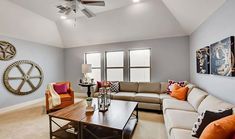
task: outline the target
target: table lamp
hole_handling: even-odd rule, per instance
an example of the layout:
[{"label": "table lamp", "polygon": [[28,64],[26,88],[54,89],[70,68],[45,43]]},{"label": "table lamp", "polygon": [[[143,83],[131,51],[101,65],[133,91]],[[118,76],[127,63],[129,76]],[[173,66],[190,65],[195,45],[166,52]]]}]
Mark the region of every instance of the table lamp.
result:
[{"label": "table lamp", "polygon": [[84,75],[83,81],[84,83],[88,83],[89,82],[89,78],[87,73],[91,73],[92,72],[92,68],[91,70],[92,65],[90,64],[82,64],[82,72]]}]

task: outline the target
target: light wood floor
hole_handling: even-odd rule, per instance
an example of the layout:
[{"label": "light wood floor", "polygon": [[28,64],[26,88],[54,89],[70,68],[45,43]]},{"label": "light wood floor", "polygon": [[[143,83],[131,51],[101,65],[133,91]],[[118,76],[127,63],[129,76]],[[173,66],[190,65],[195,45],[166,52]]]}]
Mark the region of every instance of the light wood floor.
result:
[{"label": "light wood floor", "polygon": [[[45,112],[45,108],[43,103],[39,103],[31,106],[29,106],[7,113],[0,115],[0,139],[49,139],[49,122],[47,114]],[[142,111],[138,114],[140,114],[140,119],[135,131],[133,138],[134,139],[167,139],[167,137],[164,124],[163,117],[162,115],[152,112],[144,112]]]}]

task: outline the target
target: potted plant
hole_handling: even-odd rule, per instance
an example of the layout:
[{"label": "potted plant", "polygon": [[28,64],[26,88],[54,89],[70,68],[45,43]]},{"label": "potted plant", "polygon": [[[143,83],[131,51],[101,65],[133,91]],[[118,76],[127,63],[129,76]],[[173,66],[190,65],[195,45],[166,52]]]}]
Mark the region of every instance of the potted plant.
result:
[{"label": "potted plant", "polygon": [[93,98],[92,97],[88,97],[86,98],[87,104],[87,106],[90,107],[92,106],[92,102]]}]

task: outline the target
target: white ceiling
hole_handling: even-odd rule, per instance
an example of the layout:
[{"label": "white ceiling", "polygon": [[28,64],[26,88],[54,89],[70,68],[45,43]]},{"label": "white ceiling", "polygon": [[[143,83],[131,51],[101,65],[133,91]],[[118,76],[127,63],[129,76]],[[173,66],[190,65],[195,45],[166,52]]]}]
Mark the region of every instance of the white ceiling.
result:
[{"label": "white ceiling", "polygon": [[183,28],[188,34],[190,34],[197,29],[200,25],[202,23],[212,14],[220,7],[223,5],[226,0],[162,0],[171,12],[176,18]]},{"label": "white ceiling", "polygon": [[[60,20],[60,15],[62,15],[58,13],[58,9],[55,7],[62,4],[63,5],[65,5],[67,3],[63,0],[9,0],[17,4],[34,12],[38,14],[48,18],[55,21]],[[98,6],[85,6],[95,13],[107,12],[108,11],[123,7],[133,4],[132,0],[104,0],[106,5],[104,6],[106,7]],[[77,16],[84,16],[80,11]],[[145,0],[141,0],[143,1]]]},{"label": "white ceiling", "polygon": [[138,40],[167,37],[189,35],[198,28],[198,26],[202,23],[215,11],[227,0],[140,0],[140,3],[133,3],[132,0],[105,0],[107,6],[103,7],[95,7],[89,6],[88,8],[98,15],[97,16],[89,19],[85,17],[80,13],[77,19],[76,26],[74,26],[74,20],[69,19],[65,20],[58,19],[61,15],[57,13],[58,9],[55,7],[63,2],[63,0],[7,0],[24,8],[50,20],[56,22],[64,47],[76,47],[97,44]]},{"label": "white ceiling", "polygon": [[0,15],[1,19],[0,24],[0,35],[6,36],[23,40],[32,41],[30,42],[35,42],[52,46],[61,47],[63,47],[63,43],[62,43],[60,34],[56,25],[55,22],[52,21],[48,19],[26,9],[18,5],[8,1],[9,0],[0,0]]},{"label": "white ceiling", "polygon": [[94,18],[88,19],[85,17],[79,18],[77,22],[77,26],[74,27],[74,20],[63,20],[57,23],[60,32],[64,32],[61,35],[65,44],[65,46],[70,47],[83,46],[90,45],[107,43],[128,41],[148,39],[156,38],[160,38],[174,36],[181,36],[186,34],[172,14],[170,12],[160,0],[148,0],[141,3],[131,5],[121,8],[99,14]]}]

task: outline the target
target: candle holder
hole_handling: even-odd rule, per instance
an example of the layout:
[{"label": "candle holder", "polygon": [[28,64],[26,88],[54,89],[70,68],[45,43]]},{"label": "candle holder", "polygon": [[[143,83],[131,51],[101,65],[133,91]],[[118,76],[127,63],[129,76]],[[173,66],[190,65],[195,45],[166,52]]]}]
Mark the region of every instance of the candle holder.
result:
[{"label": "candle holder", "polygon": [[99,111],[103,112],[107,111],[109,106],[110,106],[111,102],[111,94],[110,89],[106,87],[102,87],[101,89],[100,87],[98,98],[98,107]]},{"label": "candle holder", "polygon": [[111,105],[111,92],[110,87],[106,87],[108,88],[105,88],[106,98],[108,107],[109,106]]}]

